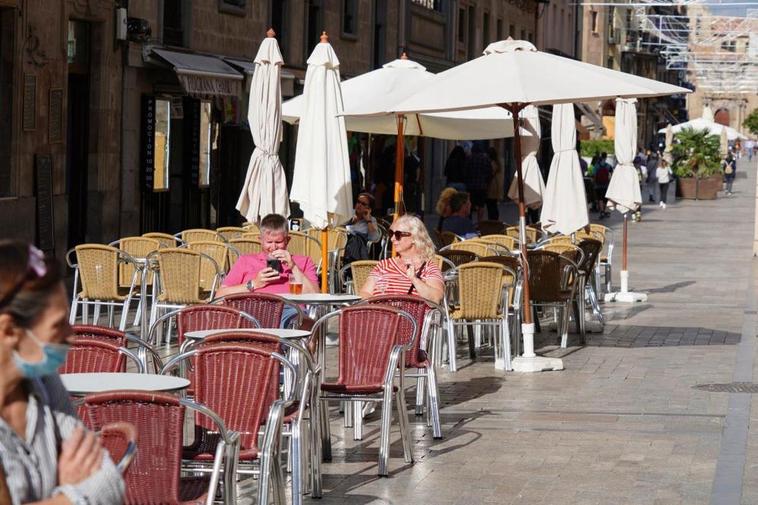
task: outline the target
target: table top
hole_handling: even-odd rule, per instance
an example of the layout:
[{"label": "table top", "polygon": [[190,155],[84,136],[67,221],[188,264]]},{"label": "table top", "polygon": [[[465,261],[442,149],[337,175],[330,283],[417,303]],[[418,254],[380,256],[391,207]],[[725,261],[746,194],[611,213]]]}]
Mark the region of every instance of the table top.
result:
[{"label": "table top", "polygon": [[362,300],[360,296],[352,294],[339,294],[317,293],[290,294],[287,293],[279,295],[282,297],[293,302],[307,304],[326,304],[324,305],[334,304],[353,303]]},{"label": "table top", "polygon": [[243,329],[233,328],[227,329],[218,329],[191,331],[184,334],[186,338],[194,340],[201,340],[210,335],[220,333],[231,331],[240,332],[250,332],[261,333],[275,336],[284,339],[295,339],[308,337],[311,333],[311,331],[295,329],[267,328],[245,328]]},{"label": "table top", "polygon": [[190,381],[184,378],[163,375],[131,373],[75,373],[71,374],[60,374],[64,387],[72,394],[87,394],[118,390],[162,391],[166,392],[181,390],[189,386]]}]

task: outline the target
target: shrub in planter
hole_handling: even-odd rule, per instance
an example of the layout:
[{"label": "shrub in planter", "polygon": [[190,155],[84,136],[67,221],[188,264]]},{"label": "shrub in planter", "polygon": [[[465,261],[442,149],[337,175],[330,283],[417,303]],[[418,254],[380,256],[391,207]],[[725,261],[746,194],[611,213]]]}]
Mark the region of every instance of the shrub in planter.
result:
[{"label": "shrub in planter", "polygon": [[687,127],[675,135],[676,143],[672,146],[673,166],[672,170],[677,177],[679,186],[678,190],[682,198],[692,198],[713,199],[721,188],[720,140],[718,136],[710,134],[707,129],[697,130]]}]

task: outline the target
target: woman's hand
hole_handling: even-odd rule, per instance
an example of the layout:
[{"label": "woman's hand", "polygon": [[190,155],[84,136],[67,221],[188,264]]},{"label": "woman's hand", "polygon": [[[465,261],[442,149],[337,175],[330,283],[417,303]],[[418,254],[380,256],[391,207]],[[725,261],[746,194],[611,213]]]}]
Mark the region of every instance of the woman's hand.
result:
[{"label": "woman's hand", "polygon": [[58,485],[76,484],[88,478],[99,470],[103,459],[104,451],[97,435],[78,426],[67,440],[63,441],[58,461]]}]

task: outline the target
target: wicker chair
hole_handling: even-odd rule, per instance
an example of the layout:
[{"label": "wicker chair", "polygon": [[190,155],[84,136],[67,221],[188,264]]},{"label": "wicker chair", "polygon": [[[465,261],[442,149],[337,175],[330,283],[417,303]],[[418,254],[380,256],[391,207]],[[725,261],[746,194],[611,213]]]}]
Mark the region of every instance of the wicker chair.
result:
[{"label": "wicker chair", "polygon": [[[511,249],[496,242],[482,237],[478,237],[467,240],[467,241],[463,243],[477,243],[482,244],[486,246],[490,252],[489,254],[506,255],[511,254]],[[456,244],[457,247],[460,244]]]},{"label": "wicker chair", "polygon": [[231,269],[241,255],[256,254],[262,252],[260,240],[251,238],[246,236],[239,238],[233,238],[228,241],[229,246],[228,255],[229,253],[228,262]]},{"label": "wicker chair", "polygon": [[561,337],[561,347],[565,349],[567,345],[569,320],[571,307],[574,300],[579,274],[576,264],[568,258],[555,252],[544,250],[534,250],[527,253],[529,265],[529,286],[531,299],[533,307],[540,306],[551,306],[561,309],[561,318],[558,322],[558,327]]},{"label": "wicker chair", "polygon": [[[208,496],[215,496],[223,464],[225,474],[233,474],[235,461],[223,457],[228,449],[232,454],[238,445],[237,435],[227,431],[221,419],[208,408],[170,394],[133,391],[118,391],[89,395],[84,399],[84,406],[90,426],[95,430],[106,429],[111,422],[126,422],[132,424],[138,434],[139,449],[124,475],[126,490],[125,504],[136,505],[159,503],[170,504],[193,503],[205,503]],[[214,461],[210,478],[200,477],[181,477],[185,407],[195,411],[212,421],[221,439],[210,458]],[[225,479],[224,497],[229,500],[236,496],[233,479]]]},{"label": "wicker chair", "polygon": [[[153,325],[159,316],[159,312],[166,309],[176,309],[191,305],[203,304],[211,300],[222,273],[214,259],[205,254],[185,248],[168,248],[152,253],[148,258],[148,264],[155,265],[155,258],[159,269],[158,285],[160,293],[151,310],[150,324]],[[206,261],[216,271],[209,291],[203,289],[203,265]]]},{"label": "wicker chair", "polygon": [[438,242],[441,247],[445,247],[455,243],[463,241],[463,238],[450,231],[438,231],[437,234],[437,238]]},{"label": "wicker chair", "polygon": [[[89,305],[94,305],[94,322],[97,323],[101,305],[109,306],[109,324],[113,323],[113,310],[116,306],[121,308],[121,316],[119,329],[125,330],[130,303],[137,293],[138,279],[137,271],[140,267],[137,261],[128,254],[111,246],[96,244],[82,244],[67,252],[66,259],[69,266],[75,270],[70,316],[69,320],[71,325],[75,323],[79,306],[82,307],[82,322],[87,323]],[[135,270],[129,287],[123,290],[119,289],[119,268],[122,263],[127,263]],[[78,284],[81,284],[81,291],[78,290]],[[75,253],[76,262],[72,261]]]},{"label": "wicker chair", "polygon": [[163,364],[160,356],[150,344],[133,335],[114,329],[100,326],[86,325],[74,325],[72,328],[75,340],[99,341],[112,344],[123,348],[136,347],[139,360],[142,365],[143,370],[147,371],[149,368],[148,360],[152,363],[152,368],[153,373],[158,373],[163,366]]},{"label": "wicker chair", "polygon": [[[614,245],[613,233],[611,229],[603,225],[597,224],[590,224],[590,233],[597,234],[595,238],[600,239],[603,244],[603,249],[596,264],[596,288],[599,296],[601,286],[605,286],[605,292],[612,292],[612,260]],[[600,276],[601,272],[603,276],[603,284],[600,283]]]},{"label": "wicker chair", "polygon": [[457,242],[441,249],[440,252],[448,250],[463,251],[474,252],[478,257],[498,254],[496,250],[487,244],[470,240],[459,242]]},{"label": "wicker chair", "polygon": [[223,275],[227,273],[230,267],[228,260],[231,249],[226,242],[218,241],[196,241],[188,243],[186,247],[191,250],[202,253],[213,259],[215,265],[207,261],[201,261],[201,265],[200,282],[201,288],[206,294],[215,288],[214,282],[222,280],[217,278],[217,273],[215,266],[219,267]]},{"label": "wicker chair", "polygon": [[71,342],[69,351],[66,356],[66,360],[59,370],[59,373],[98,373],[103,372],[122,373],[127,371],[127,358],[132,361],[138,373],[145,373],[144,367],[137,355],[122,346],[101,340],[90,340],[78,338]]},{"label": "wicker chair", "polygon": [[539,247],[540,249],[557,253],[568,258],[577,265],[581,265],[584,258],[584,254],[581,248],[572,243],[556,243],[550,242]]},{"label": "wicker chair", "polygon": [[[161,241],[155,238],[137,236],[122,238],[108,245],[116,247],[128,254],[138,262],[143,261],[152,252],[162,248]],[[119,286],[122,290],[129,287],[137,269],[132,265],[128,263],[122,263],[119,267]],[[133,324],[136,327],[139,323],[143,308],[140,298],[138,305]],[[145,287],[150,287],[153,283],[153,276],[150,272],[144,282]],[[143,287],[141,281],[136,287],[138,293]]]},{"label": "wicker chair", "polygon": [[439,251],[438,250],[438,255],[453,263],[457,267],[461,265],[475,261],[480,257],[471,251],[454,249],[444,249]]},{"label": "wicker chair", "polygon": [[452,261],[445,257],[439,254],[435,254],[433,260],[435,264],[440,270],[444,274],[450,270],[455,269],[456,265]]},{"label": "wicker chair", "polygon": [[103,446],[108,452],[118,471],[123,475],[129,467],[136,453],[137,445],[137,434],[136,429],[131,423],[121,422],[116,422],[103,425],[99,431],[99,438]]},{"label": "wicker chair", "polygon": [[183,243],[183,241],[175,236],[166,233],[156,232],[150,232],[148,233],[144,233],[142,237],[158,240],[160,244],[160,248],[170,248],[177,247]]},{"label": "wicker chair", "polygon": [[[331,459],[331,438],[327,416],[329,401],[345,401],[353,403],[354,418],[360,417],[362,402],[369,401],[382,403],[382,414],[378,471],[379,476],[387,476],[390,445],[390,430],[393,396],[397,404],[397,411],[406,463],[413,463],[413,458],[405,398],[404,378],[405,354],[412,347],[416,332],[416,322],[409,313],[387,306],[363,305],[347,308],[327,314],[318,320],[313,329],[313,335],[324,336],[329,320],[339,317],[339,376],[335,382],[321,383],[320,392],[322,423],[322,445],[325,459]],[[402,318],[410,323],[410,337],[405,345],[396,344]],[[320,338],[318,342],[321,369],[325,368],[324,338]],[[398,384],[395,388],[395,376],[398,371]]]},{"label": "wicker chair", "polygon": [[[358,294],[367,280],[370,273],[379,262],[375,260],[357,260],[341,268],[339,272],[339,276],[340,284],[344,292],[349,293]],[[351,272],[348,279],[348,272]]]},{"label": "wicker chair", "polygon": [[[600,309],[598,301],[598,297],[593,280],[595,273],[595,267],[599,258],[603,246],[601,241],[590,238],[585,238],[579,242],[578,246],[581,248],[584,254],[583,262],[578,265],[580,277],[579,297],[580,307],[580,311],[583,315],[585,308],[585,299],[589,300],[593,315],[599,322],[604,323],[604,317]],[[585,331],[583,327],[582,335]]]},{"label": "wicker chair", "polygon": [[235,308],[255,318],[260,324],[262,328],[280,328],[285,307],[289,307],[295,311],[296,315],[294,319],[290,321],[289,326],[293,328],[300,328],[305,318],[305,314],[300,306],[295,303],[273,294],[255,292],[251,293],[243,293],[228,295],[214,300],[213,303]]},{"label": "wicker chair", "polygon": [[[269,485],[273,489],[274,502],[285,504],[284,481],[279,462],[280,453],[279,446],[285,410],[293,404],[291,396],[279,401],[279,380],[280,370],[283,365],[299,381],[295,366],[280,354],[267,351],[259,347],[241,344],[201,346],[172,358],[164,367],[163,374],[168,373],[183,361],[194,359],[196,368],[195,400],[217,413],[226,428],[240,434],[240,449],[238,454],[236,473],[224,474],[228,481],[236,481],[236,475],[260,475],[258,489],[258,503],[268,504]],[[215,426],[205,417],[196,416],[196,423],[200,428],[194,444],[185,450],[185,456],[198,466],[206,468],[213,458],[213,449],[216,444]],[[263,444],[259,445],[259,433],[265,426]],[[235,499],[226,502],[237,503]]]},{"label": "wicker chair", "polygon": [[188,229],[175,234],[186,244],[199,241],[222,241],[222,238],[216,231],[207,229]]},{"label": "wicker chair", "polygon": [[503,234],[498,234],[496,235],[487,235],[480,237],[480,240],[491,243],[494,243],[506,248],[511,251],[515,251],[519,249],[520,245],[518,238]]},{"label": "wicker chair", "polygon": [[492,220],[484,220],[477,223],[477,229],[481,235],[505,234],[507,226],[506,224],[500,221]]},{"label": "wicker chair", "polygon": [[497,263],[485,262],[479,261],[459,266],[458,273],[459,306],[450,314],[448,331],[453,335],[455,326],[467,326],[469,330],[469,353],[472,359],[476,356],[475,345],[471,326],[492,326],[500,330],[494,346],[495,356],[495,368],[511,371],[511,355],[510,334],[507,322],[508,310],[508,303],[503,294],[504,277],[508,272],[505,267]]},{"label": "wicker chair", "polygon": [[241,226],[249,233],[260,233],[260,229],[258,225],[255,223],[250,222],[246,222]]},{"label": "wicker chair", "polygon": [[515,355],[520,355],[521,351],[520,347],[521,323],[523,296],[523,270],[519,256],[501,256],[482,257],[479,261],[497,263],[505,267],[506,273],[503,278],[503,286],[513,318],[512,319],[513,323],[510,330],[516,344]]},{"label": "wicker chair", "polygon": [[[329,284],[334,292],[336,288],[337,273],[341,268],[341,259],[344,255],[347,242],[349,235],[346,229],[341,227],[327,229],[328,271]],[[321,248],[321,230],[314,228],[306,230],[306,235],[312,239],[307,242],[307,252],[319,271],[321,270],[322,257]],[[291,234],[297,232],[289,232]]]},{"label": "wicker chair", "polygon": [[249,231],[242,227],[226,226],[228,227],[221,227],[216,229],[216,232],[223,240],[228,242],[229,240],[237,238],[241,238],[242,234],[247,233],[245,232]]},{"label": "wicker chair", "polygon": [[[535,243],[538,241],[541,234],[539,230],[533,227],[527,226],[526,229],[526,236],[528,243]],[[513,237],[518,240],[520,239],[518,226],[511,226],[506,229],[506,235]]]},{"label": "wicker chair", "polygon": [[[433,427],[433,437],[437,439],[442,438],[442,434],[439,413],[439,396],[436,375],[435,364],[438,360],[436,355],[441,352],[436,336],[441,328],[442,319],[444,308],[417,296],[404,295],[386,295],[371,298],[361,303],[387,305],[406,312],[412,316],[416,323],[416,333],[405,355],[405,378],[417,379],[415,409],[416,415],[423,415],[425,402],[428,406],[427,411],[427,425]],[[406,338],[398,339],[395,344],[404,345],[408,344],[407,339],[411,329],[407,320],[401,320],[398,335]],[[354,421],[354,426],[359,427],[361,422],[360,415]]]}]

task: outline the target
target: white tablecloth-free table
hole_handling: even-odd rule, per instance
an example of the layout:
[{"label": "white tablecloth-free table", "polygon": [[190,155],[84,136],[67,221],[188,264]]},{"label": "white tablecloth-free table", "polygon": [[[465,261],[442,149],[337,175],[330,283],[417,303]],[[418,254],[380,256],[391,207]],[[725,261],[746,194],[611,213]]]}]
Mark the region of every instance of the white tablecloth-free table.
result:
[{"label": "white tablecloth-free table", "polygon": [[131,373],[73,373],[60,375],[64,386],[72,395],[82,395],[119,390],[133,390],[163,392],[179,391],[188,387],[191,382],[184,378],[163,375]]},{"label": "white tablecloth-free table", "polygon": [[297,339],[309,337],[311,332],[307,330],[271,328],[246,328],[242,329],[236,328],[231,328],[227,329],[218,329],[191,331],[184,334],[185,338],[193,340],[202,340],[210,335],[232,331],[237,332],[246,332],[261,333],[270,335],[285,339]]},{"label": "white tablecloth-free table", "polygon": [[295,303],[311,305],[335,305],[352,303],[362,300],[360,296],[349,294],[310,293],[295,294],[280,294],[279,296]]}]

